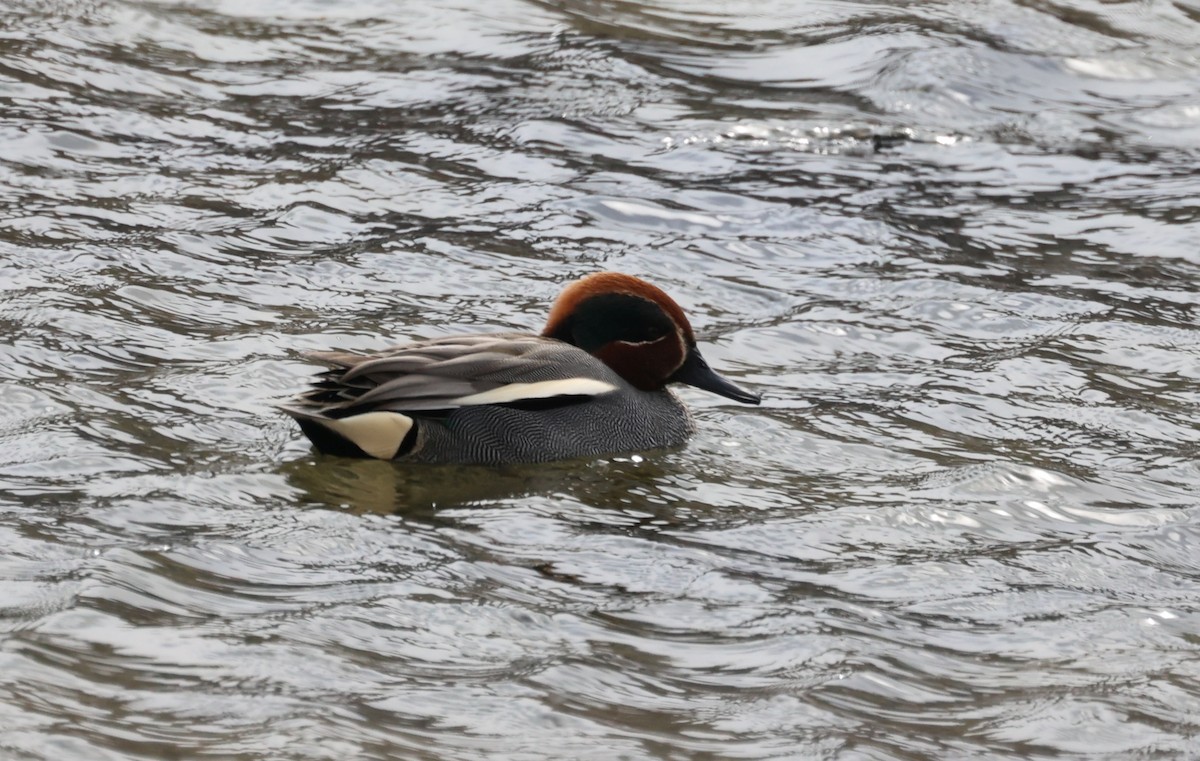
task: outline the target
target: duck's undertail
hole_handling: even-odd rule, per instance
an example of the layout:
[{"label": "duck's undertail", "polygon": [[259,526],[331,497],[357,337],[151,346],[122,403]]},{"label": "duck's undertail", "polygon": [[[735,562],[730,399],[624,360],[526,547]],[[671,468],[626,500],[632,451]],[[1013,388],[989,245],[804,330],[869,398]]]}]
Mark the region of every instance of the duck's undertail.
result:
[{"label": "duck's undertail", "polygon": [[280,403],[279,408],[295,419],[304,433],[318,450],[327,454],[356,457],[366,456],[386,460],[390,460],[412,449],[416,429],[413,417],[396,412],[382,411],[372,411],[340,418],[332,418],[315,411]]}]

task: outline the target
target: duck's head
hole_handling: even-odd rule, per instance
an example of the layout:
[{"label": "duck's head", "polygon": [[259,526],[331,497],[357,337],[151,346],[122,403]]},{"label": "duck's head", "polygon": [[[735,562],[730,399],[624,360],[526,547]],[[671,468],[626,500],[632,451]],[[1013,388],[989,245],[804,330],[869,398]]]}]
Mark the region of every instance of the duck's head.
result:
[{"label": "duck's head", "polygon": [[567,286],[553,305],[543,335],[573,344],[599,358],[636,388],[648,391],[661,390],[667,383],[678,382],[694,386],[744,403],[759,404],[761,397],[741,389],[712,370],[699,352],[691,325],[680,306],[658,287],[630,275],[612,272],[603,272],[587,276]]}]

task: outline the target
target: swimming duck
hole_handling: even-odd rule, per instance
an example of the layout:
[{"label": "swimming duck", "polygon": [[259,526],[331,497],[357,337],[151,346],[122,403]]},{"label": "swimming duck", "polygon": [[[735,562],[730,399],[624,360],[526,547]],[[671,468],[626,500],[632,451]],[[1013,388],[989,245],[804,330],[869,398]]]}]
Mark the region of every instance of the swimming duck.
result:
[{"label": "swimming duck", "polygon": [[329,366],[308,389],[281,406],[319,450],[329,454],[429,463],[499,464],[546,461],[674,446],[683,443],[694,430],[688,411],[665,386],[678,381],[745,403],[759,404],[761,399],[716,374],[701,356],[690,324],[682,309],[660,288],[630,275],[602,271],[569,284],[554,303],[542,334],[504,333],[454,336],[402,345],[376,353],[318,352],[306,355]]}]

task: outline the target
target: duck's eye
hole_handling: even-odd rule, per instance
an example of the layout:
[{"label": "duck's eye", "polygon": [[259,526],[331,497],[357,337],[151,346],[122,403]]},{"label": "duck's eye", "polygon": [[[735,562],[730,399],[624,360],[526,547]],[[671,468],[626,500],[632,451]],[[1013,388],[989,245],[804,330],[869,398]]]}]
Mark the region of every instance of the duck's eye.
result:
[{"label": "duck's eye", "polygon": [[574,344],[591,353],[614,341],[641,343],[655,341],[676,330],[673,321],[659,305],[642,297],[626,294],[600,294],[586,299],[577,306],[569,319],[554,336]]}]

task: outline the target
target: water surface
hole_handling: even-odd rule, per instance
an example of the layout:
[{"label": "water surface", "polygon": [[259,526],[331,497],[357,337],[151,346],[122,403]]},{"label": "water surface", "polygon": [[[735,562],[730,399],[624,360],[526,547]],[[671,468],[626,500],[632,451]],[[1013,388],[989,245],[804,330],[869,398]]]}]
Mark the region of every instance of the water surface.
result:
[{"label": "water surface", "polygon": [[[673,759],[1184,758],[1200,752],[1199,428],[1200,424],[1200,12],[1194,4],[956,0],[920,3],[704,1],[438,3],[300,0],[17,0],[0,9],[0,641],[0,757],[18,759],[669,758]],[[756,409],[684,388],[700,431],[686,448],[529,468],[416,468],[317,456],[271,401],[301,388],[310,369],[299,352],[336,346],[365,350],[409,339],[480,330],[538,330],[561,284],[599,268],[632,272],[663,286],[691,313],[710,363],[766,400]]]}]

